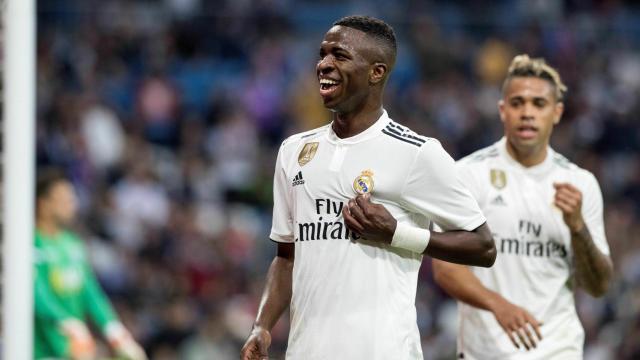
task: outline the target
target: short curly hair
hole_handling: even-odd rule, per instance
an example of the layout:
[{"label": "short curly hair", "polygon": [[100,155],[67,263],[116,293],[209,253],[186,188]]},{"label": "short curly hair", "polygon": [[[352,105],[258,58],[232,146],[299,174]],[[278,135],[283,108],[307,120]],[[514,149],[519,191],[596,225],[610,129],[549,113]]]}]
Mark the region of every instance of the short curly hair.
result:
[{"label": "short curly hair", "polygon": [[380,41],[387,45],[393,53],[394,58],[397,51],[397,46],[395,33],[392,27],[382,20],[368,16],[363,16],[355,15],[353,16],[346,16],[334,22],[333,26],[343,26],[359,30]]},{"label": "short curly hair", "polygon": [[567,91],[567,86],[563,83],[557,70],[547,64],[543,58],[531,58],[526,54],[522,54],[514,57],[509,67],[507,76],[503,84],[503,93],[510,80],[515,77],[537,77],[549,81],[554,87],[556,100],[563,101],[564,98]]}]

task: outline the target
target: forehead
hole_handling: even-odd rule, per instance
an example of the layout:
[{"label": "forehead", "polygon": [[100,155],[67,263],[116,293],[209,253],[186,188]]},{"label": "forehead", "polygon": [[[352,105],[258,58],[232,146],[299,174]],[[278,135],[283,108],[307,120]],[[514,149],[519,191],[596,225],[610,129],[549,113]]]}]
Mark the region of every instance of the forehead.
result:
[{"label": "forehead", "polygon": [[64,180],[59,180],[61,181],[57,181],[53,184],[52,185],[49,190],[49,195],[56,196],[65,196],[71,194],[75,193],[74,192],[73,186],[68,181]]},{"label": "forehead", "polygon": [[553,85],[548,80],[536,77],[518,77],[520,76],[510,79],[505,90],[505,98],[521,97],[530,98],[542,97],[551,99],[555,99],[555,90]]},{"label": "forehead", "polygon": [[356,50],[360,49],[368,44],[369,37],[362,31],[348,27],[336,25],[332,27],[325,35],[320,47],[325,47],[338,46],[350,50]]}]

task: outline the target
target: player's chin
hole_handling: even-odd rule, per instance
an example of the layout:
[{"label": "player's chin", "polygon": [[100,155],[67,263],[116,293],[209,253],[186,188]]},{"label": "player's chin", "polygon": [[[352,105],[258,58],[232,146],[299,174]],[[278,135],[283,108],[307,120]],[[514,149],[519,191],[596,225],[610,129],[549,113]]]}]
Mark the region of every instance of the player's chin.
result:
[{"label": "player's chin", "polygon": [[533,136],[530,135],[526,136],[520,136],[522,135],[516,133],[511,136],[511,143],[524,147],[530,147],[537,146],[540,142],[540,134],[538,133]]},{"label": "player's chin", "polygon": [[338,111],[343,110],[344,104],[344,99],[340,96],[341,94],[334,91],[335,92],[333,92],[329,94],[321,94],[322,99],[324,106],[328,109],[332,111]]},{"label": "player's chin", "polygon": [[333,112],[338,112],[340,111],[340,107],[338,102],[333,99],[329,99],[325,101],[323,101],[323,103],[326,109]]},{"label": "player's chin", "polygon": [[75,214],[65,214],[65,215],[58,218],[58,222],[62,225],[65,226],[69,226],[73,225]]}]

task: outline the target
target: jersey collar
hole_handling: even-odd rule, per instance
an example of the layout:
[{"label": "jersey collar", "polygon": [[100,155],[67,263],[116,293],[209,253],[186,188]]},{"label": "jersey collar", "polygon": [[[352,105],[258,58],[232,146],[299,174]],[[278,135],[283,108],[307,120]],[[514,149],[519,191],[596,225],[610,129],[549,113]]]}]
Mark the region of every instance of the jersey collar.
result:
[{"label": "jersey collar", "polygon": [[496,144],[500,155],[505,161],[509,165],[531,175],[543,175],[552,170],[553,164],[553,159],[555,152],[551,147],[547,146],[547,153],[545,158],[543,162],[539,164],[530,167],[526,167],[521,164],[517,161],[508,153],[507,146],[507,142],[506,137],[503,136]]},{"label": "jersey collar", "polygon": [[387,112],[383,108],[383,112],[377,121],[368,128],[358,134],[355,135],[348,138],[339,138],[335,133],[331,125],[329,126],[329,130],[327,134],[328,140],[331,143],[347,145],[358,143],[372,138],[379,135],[383,129],[391,120],[388,116]]}]

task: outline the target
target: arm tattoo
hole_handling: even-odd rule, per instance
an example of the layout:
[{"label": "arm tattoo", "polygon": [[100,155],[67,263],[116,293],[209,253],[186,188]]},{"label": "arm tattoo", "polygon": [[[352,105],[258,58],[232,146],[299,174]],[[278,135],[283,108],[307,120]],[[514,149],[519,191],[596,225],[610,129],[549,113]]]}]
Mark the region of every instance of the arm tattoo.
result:
[{"label": "arm tattoo", "polygon": [[612,271],[612,266],[609,257],[602,253],[596,246],[585,224],[581,230],[571,233],[571,239],[574,255],[574,262],[577,281],[586,291],[595,296],[603,295],[606,290]]}]

